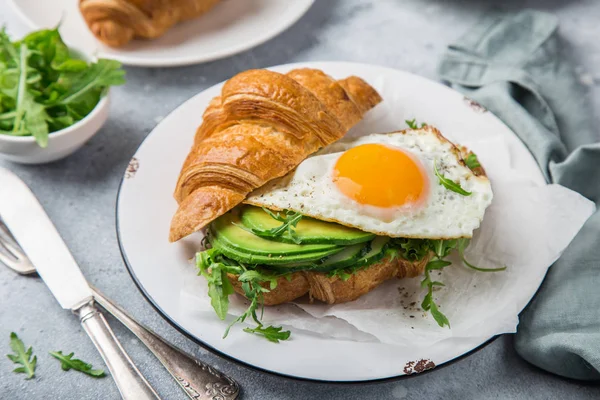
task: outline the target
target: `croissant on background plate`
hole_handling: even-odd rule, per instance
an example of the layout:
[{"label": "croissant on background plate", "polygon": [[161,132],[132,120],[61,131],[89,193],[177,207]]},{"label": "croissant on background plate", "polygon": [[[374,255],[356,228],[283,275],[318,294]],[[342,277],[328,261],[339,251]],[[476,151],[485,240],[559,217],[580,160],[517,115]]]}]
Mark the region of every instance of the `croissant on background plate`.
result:
[{"label": "croissant on background plate", "polygon": [[348,130],[362,119],[363,115],[381,101],[379,94],[368,84],[358,77],[353,76],[337,81],[317,69],[296,69],[285,74],[264,70],[249,70],[236,75],[224,84],[221,95],[211,101],[203,116],[203,121],[197,131],[194,143],[185,161],[178,180],[174,196],[180,206],[172,220],[170,241],[176,241],[203,228],[215,219],[241,203],[250,192],[273,179],[287,174],[311,154],[344,136]]},{"label": "croissant on background plate", "polygon": [[163,35],[166,31],[179,22],[190,19],[196,18],[210,10],[219,0],[79,0],[79,8],[84,19],[89,28],[96,38],[105,44],[114,47],[123,46],[135,38],[153,39]]}]

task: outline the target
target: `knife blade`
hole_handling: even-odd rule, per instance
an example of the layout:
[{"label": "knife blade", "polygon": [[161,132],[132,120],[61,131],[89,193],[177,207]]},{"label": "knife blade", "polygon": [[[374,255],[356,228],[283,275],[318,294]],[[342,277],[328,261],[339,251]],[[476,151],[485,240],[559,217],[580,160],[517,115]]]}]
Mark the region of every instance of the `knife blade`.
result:
[{"label": "knife blade", "polygon": [[160,398],[134,364],[117,339],[104,317],[95,306],[92,292],[80,269],[63,240],[41,205],[26,184],[10,171],[0,168],[0,216],[45,283],[63,308],[72,310],[78,317],[82,326],[103,358],[123,398],[127,400],[155,400]]},{"label": "knife blade", "polygon": [[63,308],[68,309],[75,309],[88,302],[92,299],[92,292],[80,269],[57,230],[32,192],[22,180],[8,170],[0,168],[0,215],[14,237],[37,270],[40,276]]}]

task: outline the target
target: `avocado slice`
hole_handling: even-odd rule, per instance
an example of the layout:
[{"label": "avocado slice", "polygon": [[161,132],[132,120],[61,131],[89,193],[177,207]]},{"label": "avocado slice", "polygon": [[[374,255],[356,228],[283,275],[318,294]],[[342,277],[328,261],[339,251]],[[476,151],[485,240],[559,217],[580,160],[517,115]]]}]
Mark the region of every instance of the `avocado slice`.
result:
[{"label": "avocado slice", "polygon": [[341,251],[343,247],[330,244],[317,244],[301,245],[284,243],[268,240],[255,235],[242,228],[237,212],[230,212],[220,217],[210,225],[210,239],[212,244],[222,250],[225,255],[237,261],[255,264],[264,264],[269,265],[273,264],[294,263],[319,260],[327,256]]},{"label": "avocado slice", "polygon": [[385,255],[388,243],[391,239],[389,237],[381,236],[377,236],[374,240],[369,243],[370,249],[356,261],[356,263],[352,264],[351,267],[360,266],[366,266],[377,262],[383,259]]},{"label": "avocado slice", "polygon": [[357,263],[361,257],[365,256],[371,249],[370,243],[360,243],[348,246],[347,246],[341,251],[327,258],[320,264],[314,267],[315,271],[325,272],[337,269],[342,269],[348,267]]},{"label": "avocado slice", "polygon": [[[330,249],[314,252],[303,253],[288,255],[281,254],[277,255],[273,254],[255,254],[249,253],[243,250],[232,247],[227,243],[221,240],[221,236],[217,235],[211,229],[211,237],[210,241],[213,247],[217,249],[227,257],[242,263],[265,266],[267,268],[275,265],[279,266],[278,271],[287,272],[309,269],[321,260],[342,250],[342,247],[334,247]],[[279,244],[278,242],[269,242]]]},{"label": "avocado slice", "polygon": [[[317,220],[309,217],[303,217],[296,226],[295,231],[297,237],[302,244],[324,244],[349,245],[367,242],[375,238],[374,234],[366,232],[334,223]],[[278,221],[265,212],[262,208],[246,205],[241,208],[240,213],[240,218],[244,226],[257,232],[264,231],[281,226],[282,222]],[[270,240],[288,243],[295,243],[286,232],[282,235],[277,237],[269,237]]]}]

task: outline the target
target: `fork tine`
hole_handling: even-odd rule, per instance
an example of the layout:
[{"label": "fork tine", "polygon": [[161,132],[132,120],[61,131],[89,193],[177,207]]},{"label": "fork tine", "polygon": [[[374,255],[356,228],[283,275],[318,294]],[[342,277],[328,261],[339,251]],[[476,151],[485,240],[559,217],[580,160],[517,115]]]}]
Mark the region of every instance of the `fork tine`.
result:
[{"label": "fork tine", "polygon": [[10,268],[14,268],[10,265],[16,262],[16,259],[12,257],[8,251],[4,246],[2,242],[0,240],[0,263],[4,264]]},{"label": "fork tine", "polygon": [[0,263],[1,263],[7,266],[12,269],[15,269],[17,262],[18,264],[18,259],[11,253],[9,249],[5,247],[4,239],[1,235],[0,237]]},{"label": "fork tine", "polygon": [[4,236],[6,238],[11,241],[16,245],[17,243],[12,234],[4,222],[1,216],[0,217],[0,236]]},{"label": "fork tine", "polygon": [[21,274],[30,274],[36,272],[35,268],[31,263],[14,238],[0,217],[0,262],[10,268]]},{"label": "fork tine", "polygon": [[23,259],[27,258],[23,251],[20,248],[18,244],[0,217],[0,245],[11,255],[16,259]]},{"label": "fork tine", "polygon": [[0,243],[8,253],[14,257],[16,259],[24,259],[27,257],[26,256],[20,248],[16,245],[12,243],[3,236],[1,237],[0,238]]}]

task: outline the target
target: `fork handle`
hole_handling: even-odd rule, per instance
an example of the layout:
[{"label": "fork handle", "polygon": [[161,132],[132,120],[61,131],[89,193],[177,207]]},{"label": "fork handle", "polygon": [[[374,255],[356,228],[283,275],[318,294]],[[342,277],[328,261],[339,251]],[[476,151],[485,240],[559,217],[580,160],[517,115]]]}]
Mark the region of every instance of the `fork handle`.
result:
[{"label": "fork handle", "polygon": [[95,306],[93,300],[74,310],[74,311],[79,318],[82,326],[92,341],[104,360],[120,392],[122,398],[126,400],[160,400],[158,395],[136,367],[115,336],[103,315],[98,310]]},{"label": "fork handle", "polygon": [[227,376],[208,365],[192,357],[165,341],[149,329],[139,323],[95,288],[91,287],[94,297],[103,308],[115,317],[142,341],[160,361],[190,398],[194,400],[235,400],[239,395],[240,389],[237,383]]}]

